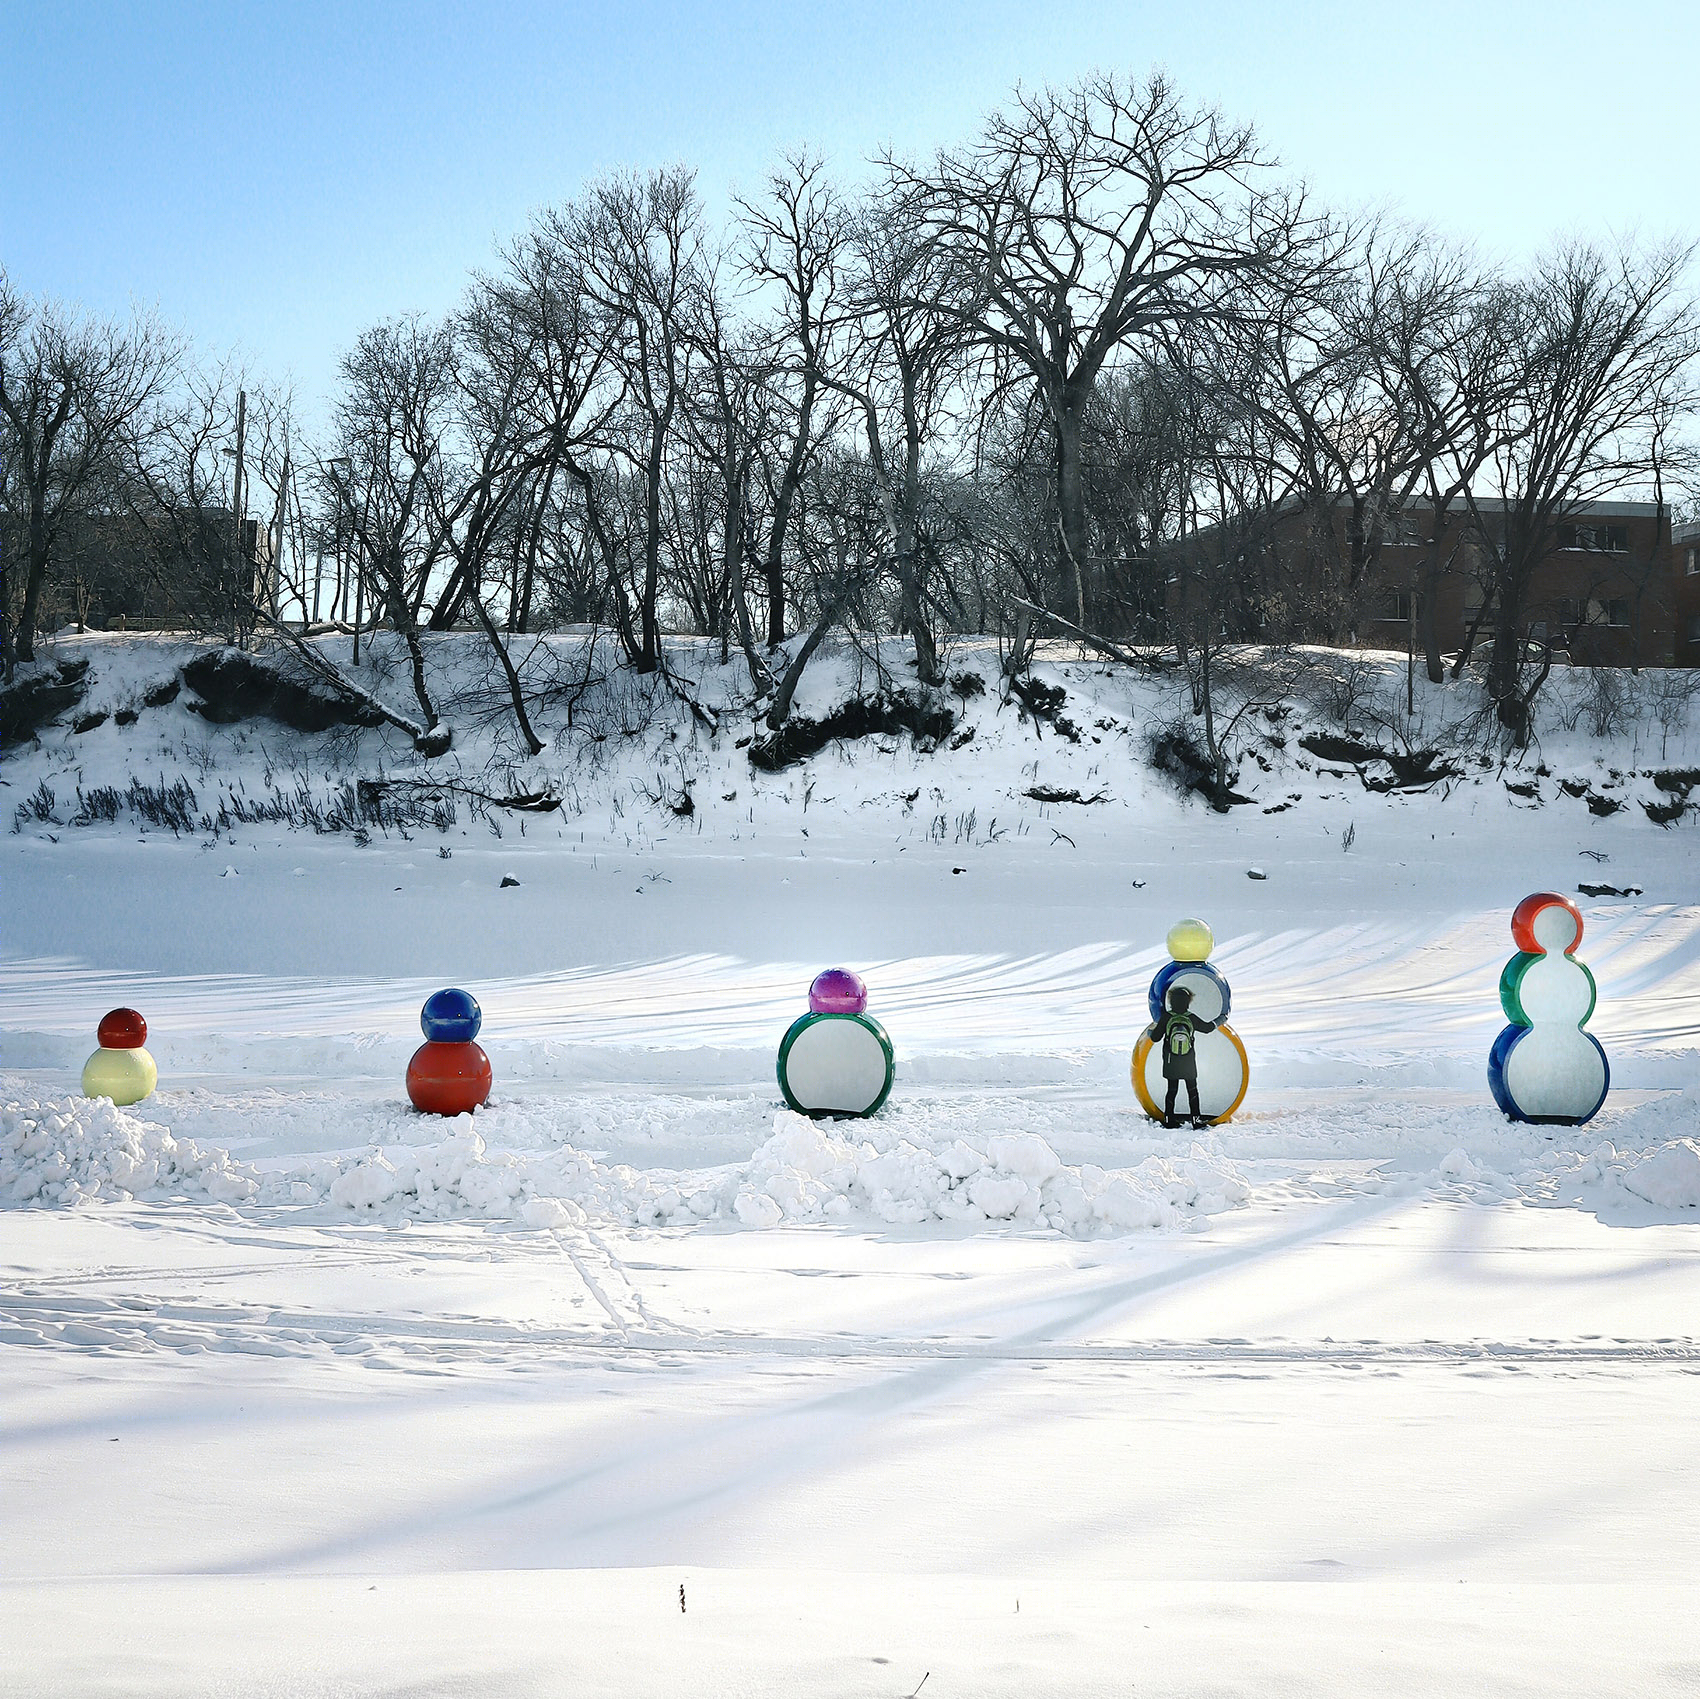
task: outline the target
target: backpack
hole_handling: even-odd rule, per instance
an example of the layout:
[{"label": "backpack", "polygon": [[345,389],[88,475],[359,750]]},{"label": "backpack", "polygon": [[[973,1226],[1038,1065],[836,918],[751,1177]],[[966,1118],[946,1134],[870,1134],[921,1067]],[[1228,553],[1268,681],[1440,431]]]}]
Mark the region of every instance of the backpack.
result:
[{"label": "backpack", "polygon": [[1194,1046],[1194,1028],[1190,1017],[1177,1011],[1172,1011],[1165,1031],[1164,1044],[1166,1055],[1173,1058],[1182,1058],[1192,1053]]}]

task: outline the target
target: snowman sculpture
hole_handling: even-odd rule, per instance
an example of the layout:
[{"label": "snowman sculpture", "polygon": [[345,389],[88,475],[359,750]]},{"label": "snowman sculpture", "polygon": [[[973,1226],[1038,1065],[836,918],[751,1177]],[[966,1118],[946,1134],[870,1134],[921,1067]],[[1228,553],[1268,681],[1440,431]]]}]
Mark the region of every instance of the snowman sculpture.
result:
[{"label": "snowman sculpture", "polygon": [[788,1106],[801,1114],[858,1117],[874,1114],[884,1103],[894,1082],[894,1059],[891,1041],[880,1023],[866,1014],[868,991],[859,976],[845,969],[830,969],[815,977],[809,992],[809,1013],[798,1018],[786,1032],[778,1052],[777,1079]]},{"label": "snowman sculpture", "polygon": [[[1214,1031],[1197,1031],[1193,1036],[1200,1119],[1213,1123],[1227,1121],[1241,1105],[1249,1083],[1249,1061],[1242,1041],[1227,1022],[1231,1000],[1228,981],[1207,962],[1215,943],[1210,927],[1201,920],[1190,918],[1175,923],[1165,940],[1171,960],[1157,972],[1149,987],[1148,1006],[1152,1026],[1157,1027],[1172,1004],[1171,993],[1179,988],[1191,997],[1187,1011],[1199,1025],[1214,1024]],[[1148,1029],[1136,1042],[1131,1069],[1133,1088],[1146,1114],[1164,1122],[1167,1091],[1162,1056]]]},{"label": "snowman sculpture", "polygon": [[97,1033],[99,1047],[86,1062],[81,1075],[82,1092],[89,1098],[108,1097],[117,1106],[129,1106],[151,1095],[157,1084],[157,1065],[144,1047],[147,1034],[146,1022],[139,1012],[128,1007],[112,1010],[100,1021]]},{"label": "snowman sculpture", "polygon": [[1574,1125],[1588,1121],[1601,1108],[1610,1087],[1609,1063],[1600,1042],[1584,1029],[1596,1003],[1596,988],[1591,972],[1573,954],[1582,939],[1583,920],[1575,904],[1560,894],[1545,892],[1528,895],[1514,910],[1511,932],[1520,952],[1507,962],[1500,978],[1500,1000],[1510,1024],[1500,1034],[1489,1053],[1488,1078],[1495,1101],[1508,1117],[1517,1121]]},{"label": "snowman sculpture", "polygon": [[453,988],[436,991],[426,1000],[421,1012],[421,1026],[427,1041],[410,1059],[405,1082],[412,1105],[423,1113],[453,1116],[473,1111],[487,1100],[493,1081],[491,1063],[476,1039],[482,1020],[480,1005],[468,992]]}]

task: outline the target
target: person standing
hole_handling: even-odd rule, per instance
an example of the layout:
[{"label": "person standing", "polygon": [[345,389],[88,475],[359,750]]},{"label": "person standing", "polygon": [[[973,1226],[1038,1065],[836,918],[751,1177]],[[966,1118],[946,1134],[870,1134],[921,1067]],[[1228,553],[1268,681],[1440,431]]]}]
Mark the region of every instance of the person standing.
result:
[{"label": "person standing", "polygon": [[1214,1031],[1217,1023],[1202,1020],[1190,1013],[1192,994],[1183,987],[1175,986],[1170,991],[1162,1020],[1151,1028],[1149,1035],[1161,1054],[1163,1075],[1167,1086],[1164,1113],[1164,1126],[1174,1128],[1180,1124],[1175,1113],[1177,1095],[1182,1082],[1186,1085],[1191,1126],[1199,1129],[1208,1123],[1200,1111],[1195,1040],[1197,1035]]}]

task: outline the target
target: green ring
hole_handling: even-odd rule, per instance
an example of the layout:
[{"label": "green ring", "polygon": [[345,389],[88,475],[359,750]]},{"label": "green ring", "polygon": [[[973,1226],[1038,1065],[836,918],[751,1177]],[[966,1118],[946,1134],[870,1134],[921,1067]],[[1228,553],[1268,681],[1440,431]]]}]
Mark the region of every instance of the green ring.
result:
[{"label": "green ring", "polygon": [[[1499,990],[1503,1010],[1510,1024],[1530,1028],[1534,1023],[1522,1008],[1520,993],[1521,982],[1534,963],[1550,958],[1544,953],[1520,952],[1507,961],[1501,975]],[[1576,1024],[1579,1029],[1584,1028],[1594,1012],[1597,1002],[1597,985],[1591,972],[1584,963],[1573,956],[1562,957],[1581,970],[1587,978],[1590,989],[1590,1000],[1587,1010]]]},{"label": "green ring", "polygon": [[[807,1117],[822,1114],[840,1115],[849,1118],[862,1118],[873,1115],[884,1105],[893,1087],[895,1076],[895,1060],[892,1044],[883,1027],[873,1018],[860,1014],[835,1014],[809,1012],[794,1021],[782,1039],[776,1066],[777,1080],[785,1101],[792,1110]],[[802,1032],[819,1021],[843,1020],[855,1022],[874,1035],[881,1046],[886,1062],[885,1084],[876,1099],[867,1109],[860,1111],[812,1110],[803,1106],[792,1093],[786,1075],[786,1062],[793,1044]]]}]

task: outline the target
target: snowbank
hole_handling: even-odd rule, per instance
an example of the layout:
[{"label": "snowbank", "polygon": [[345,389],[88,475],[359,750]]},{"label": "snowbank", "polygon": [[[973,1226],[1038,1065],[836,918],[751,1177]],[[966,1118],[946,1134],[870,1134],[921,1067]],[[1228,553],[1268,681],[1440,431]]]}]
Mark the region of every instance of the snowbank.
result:
[{"label": "snowbank", "polygon": [[447,1123],[448,1137],[427,1145],[390,1144],[360,1153],[276,1160],[256,1169],[103,1100],[12,1101],[0,1108],[0,1205],[60,1207],[134,1199],[205,1198],[229,1204],[316,1206],[385,1219],[495,1218],[545,1230],[590,1221],[688,1226],[708,1220],[755,1229],[862,1215],[895,1225],[942,1221],[973,1225],[1008,1223],[1083,1236],[1176,1228],[1244,1202],[1251,1189],[1213,1137],[1196,1141],[1186,1155],[1150,1155],[1128,1169],[1064,1165],[1044,1137],[1018,1131],[970,1137],[824,1125],[785,1110],[774,1116],[772,1135],[745,1161],[692,1170],[637,1169],[564,1144],[539,1152],[492,1151],[467,1116]]},{"label": "snowbank", "polygon": [[995,1134],[981,1140],[917,1141],[904,1135],[883,1148],[857,1132],[841,1132],[788,1111],[776,1115],[773,1136],[756,1152],[735,1195],[734,1212],[748,1226],[844,1216],[860,1208],[893,1225],[937,1220],[976,1223],[1007,1221],[1081,1235],[1183,1226],[1191,1219],[1229,1209],[1247,1199],[1251,1188],[1213,1140],[1196,1142],[1186,1158],[1148,1157],[1131,1169],[1112,1171],[1094,1165],[1064,1166],[1047,1140],[1032,1133]]},{"label": "snowbank", "polygon": [[248,1202],[260,1195],[260,1176],[221,1150],[203,1150],[192,1140],[175,1138],[167,1129],[116,1107],[107,1099],[68,1098],[63,1100],[10,1102],[0,1105],[0,1203],[65,1206],[138,1197],[192,1196],[227,1203]]},{"label": "snowbank", "polygon": [[1665,1146],[1626,1167],[1621,1175],[1622,1185],[1636,1195],[1661,1208],[1700,1208],[1700,1145],[1692,1139],[1682,1139]]}]

